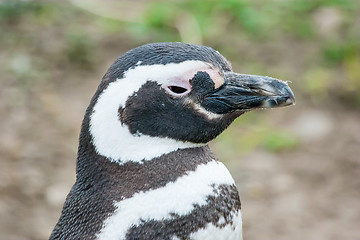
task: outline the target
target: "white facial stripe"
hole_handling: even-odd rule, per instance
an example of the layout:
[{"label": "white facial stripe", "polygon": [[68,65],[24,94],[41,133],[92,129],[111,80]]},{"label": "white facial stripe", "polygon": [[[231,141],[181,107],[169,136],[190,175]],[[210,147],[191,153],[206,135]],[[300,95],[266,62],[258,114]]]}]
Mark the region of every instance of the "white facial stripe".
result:
[{"label": "white facial stripe", "polygon": [[195,110],[200,113],[207,117],[207,118],[211,120],[215,119],[219,119],[219,118],[223,117],[223,115],[214,113],[209,111],[208,111],[200,105],[199,104],[193,103],[192,105]]},{"label": "white facial stripe", "polygon": [[171,217],[168,213],[175,213],[181,215],[185,215],[194,209],[195,204],[200,206],[206,204],[206,196],[214,195],[213,189],[212,185],[229,184],[235,183],[227,169],[223,164],[214,160],[214,161],[198,166],[196,170],[178,179],[174,182],[171,182],[161,188],[144,192],[140,192],[136,194],[131,198],[115,203],[116,209],[112,216],[106,219],[98,236],[97,240],[116,239],[123,239],[128,229],[133,225],[141,224],[141,220],[147,220],[152,219],[160,221]]},{"label": "white facial stripe", "polygon": [[210,76],[215,85],[215,87],[216,89],[223,85],[225,81],[223,76],[221,76],[218,70],[213,69],[205,71],[210,75]]},{"label": "white facial stripe", "polygon": [[198,239],[217,240],[221,239],[232,240],[242,240],[242,221],[240,209],[233,217],[233,224],[220,228],[212,224],[208,224],[205,228],[198,231],[192,234],[191,233],[190,239]]},{"label": "white facial stripe", "polygon": [[223,115],[222,114],[218,114],[208,111],[199,104],[194,102],[189,99],[188,98],[185,102],[185,104],[189,105],[192,108],[199,113],[206,117],[210,120],[217,119],[223,117]]},{"label": "white facial stripe", "polygon": [[137,66],[125,72],[123,78],[109,84],[107,88],[100,95],[94,107],[93,112],[90,118],[90,132],[92,136],[93,143],[98,154],[106,157],[115,162],[122,163],[129,161],[141,162],[143,160],[149,160],[167,153],[180,149],[201,146],[201,144],[196,144],[178,141],[168,138],[152,137],[144,135],[139,136],[135,136],[130,133],[126,125],[122,125],[119,119],[118,110],[120,107],[124,107],[128,97],[133,95],[139,88],[149,80],[158,82],[160,85],[164,84],[172,78],[175,78],[183,73],[208,66],[206,63],[199,61],[186,61],[176,64],[141,66]]}]

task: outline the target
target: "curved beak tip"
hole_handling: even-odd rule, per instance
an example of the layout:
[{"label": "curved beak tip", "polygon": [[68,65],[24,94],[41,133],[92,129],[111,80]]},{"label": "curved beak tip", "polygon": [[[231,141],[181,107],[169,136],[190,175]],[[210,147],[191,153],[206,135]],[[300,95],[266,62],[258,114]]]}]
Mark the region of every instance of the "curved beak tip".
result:
[{"label": "curved beak tip", "polygon": [[292,91],[288,85],[284,82],[281,82],[281,86],[280,83],[277,87],[277,94],[272,96],[268,96],[264,102],[263,101],[262,107],[267,108],[274,108],[295,105],[295,97]]},{"label": "curved beak tip", "polygon": [[285,105],[283,106],[288,106],[297,104],[295,102],[295,98],[294,94],[291,89],[286,82],[287,88],[286,86],[286,91],[288,95],[288,99],[285,101]]},{"label": "curved beak tip", "polygon": [[285,103],[285,106],[296,105],[295,100],[294,98],[288,98]]}]

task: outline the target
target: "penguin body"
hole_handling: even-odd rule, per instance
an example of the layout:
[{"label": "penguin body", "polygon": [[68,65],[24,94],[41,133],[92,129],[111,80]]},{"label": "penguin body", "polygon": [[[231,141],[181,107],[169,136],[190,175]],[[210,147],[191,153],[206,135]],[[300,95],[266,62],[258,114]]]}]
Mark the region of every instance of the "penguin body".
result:
[{"label": "penguin body", "polygon": [[77,178],[65,202],[61,216],[49,239],[97,239],[101,240],[126,239],[242,239],[241,203],[234,181],[227,169],[213,154],[207,144],[229,126],[234,119],[252,108],[284,106],[294,104],[294,97],[287,84],[273,78],[233,73],[229,62],[216,51],[208,47],[178,43],[155,43],[138,47],[124,54],[116,60],[104,76],[85,114],[80,135],[77,163]]}]

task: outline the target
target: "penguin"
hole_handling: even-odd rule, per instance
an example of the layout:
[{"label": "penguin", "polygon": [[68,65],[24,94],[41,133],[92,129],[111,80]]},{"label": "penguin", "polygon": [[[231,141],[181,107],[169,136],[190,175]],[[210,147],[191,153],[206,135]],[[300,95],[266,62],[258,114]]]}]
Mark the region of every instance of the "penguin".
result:
[{"label": "penguin", "polygon": [[207,144],[227,128],[236,118],[253,109],[262,108],[272,108],[292,105],[296,102],[294,95],[286,82],[271,77],[234,73],[230,64],[219,52],[209,47],[175,42],[144,44],[127,52],[115,60],[103,77],[85,113],[81,128],[76,166],[76,180],[67,197],[60,217],[49,239],[87,239],[91,240],[156,239],[242,239],[241,201],[235,183],[228,170],[214,155]]}]

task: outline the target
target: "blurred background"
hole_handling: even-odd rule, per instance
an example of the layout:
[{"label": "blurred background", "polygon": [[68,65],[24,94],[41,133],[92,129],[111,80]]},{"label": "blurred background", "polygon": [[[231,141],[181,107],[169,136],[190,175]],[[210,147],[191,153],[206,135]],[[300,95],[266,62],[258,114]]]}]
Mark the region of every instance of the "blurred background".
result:
[{"label": "blurred background", "polygon": [[289,81],[296,97],[296,106],[271,110],[256,110],[241,117],[211,144],[215,153],[228,166],[236,181],[242,201],[244,239],[286,239],[349,240],[360,239],[360,2],[353,0],[222,0],[144,1],[140,0],[118,1],[75,0],[67,1],[0,1],[0,195],[0,240],[47,239],[59,217],[63,202],[74,181],[79,131],[84,112],[103,75],[112,62],[125,51],[146,43],[164,41],[179,41],[210,46],[221,52],[232,64],[236,72],[270,76]]}]

